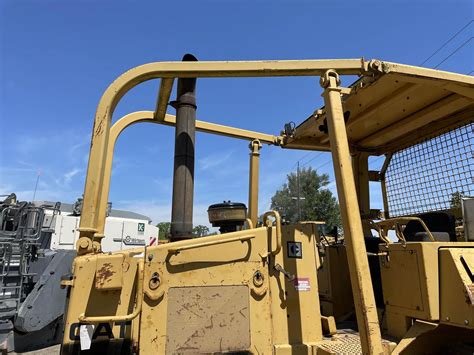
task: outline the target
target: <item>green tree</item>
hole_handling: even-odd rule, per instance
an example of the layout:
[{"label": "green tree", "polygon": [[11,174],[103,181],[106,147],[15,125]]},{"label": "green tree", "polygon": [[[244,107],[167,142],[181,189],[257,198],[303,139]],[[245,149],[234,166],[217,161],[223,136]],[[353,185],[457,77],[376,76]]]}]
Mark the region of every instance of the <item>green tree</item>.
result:
[{"label": "green tree", "polygon": [[[326,174],[318,174],[317,171],[310,167],[301,169],[299,175],[300,197],[305,199],[300,199],[301,220],[305,221],[324,221],[329,228],[341,225],[339,206],[331,191],[327,187],[329,184],[329,176]],[[298,179],[296,173],[290,173],[287,177],[287,182],[276,192],[271,201],[271,208],[276,210],[287,220],[293,223],[298,222],[298,210],[297,206],[298,186]]]},{"label": "green tree", "polygon": [[159,229],[159,240],[163,240],[168,239],[170,233],[171,223],[169,222],[161,222],[156,225]]},{"label": "green tree", "polygon": [[463,192],[455,191],[457,192],[452,193],[451,196],[450,204],[453,209],[461,208],[462,204],[462,198],[465,197]]},{"label": "green tree", "polygon": [[198,225],[193,228],[193,235],[197,237],[200,237],[205,236],[209,234],[209,228],[206,226],[202,225]]}]

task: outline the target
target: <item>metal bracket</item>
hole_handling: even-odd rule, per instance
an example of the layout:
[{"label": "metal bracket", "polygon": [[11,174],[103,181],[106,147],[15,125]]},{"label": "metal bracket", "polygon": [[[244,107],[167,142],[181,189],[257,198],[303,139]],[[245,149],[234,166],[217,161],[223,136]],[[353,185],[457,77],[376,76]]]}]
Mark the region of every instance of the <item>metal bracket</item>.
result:
[{"label": "metal bracket", "polygon": [[284,270],[282,266],[278,263],[274,265],[274,269],[277,271],[282,273],[288,280],[289,281],[293,281],[295,279],[295,275],[288,272],[289,271]]}]

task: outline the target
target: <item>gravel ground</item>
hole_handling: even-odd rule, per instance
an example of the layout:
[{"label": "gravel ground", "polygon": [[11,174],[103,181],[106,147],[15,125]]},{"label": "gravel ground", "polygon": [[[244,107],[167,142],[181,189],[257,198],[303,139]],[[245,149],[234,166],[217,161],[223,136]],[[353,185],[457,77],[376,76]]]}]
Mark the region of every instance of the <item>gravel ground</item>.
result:
[{"label": "gravel ground", "polygon": [[16,354],[33,355],[56,355],[60,353],[60,345],[56,345],[51,347],[50,347],[39,350],[31,351],[32,352],[17,353],[13,352],[12,354]]}]

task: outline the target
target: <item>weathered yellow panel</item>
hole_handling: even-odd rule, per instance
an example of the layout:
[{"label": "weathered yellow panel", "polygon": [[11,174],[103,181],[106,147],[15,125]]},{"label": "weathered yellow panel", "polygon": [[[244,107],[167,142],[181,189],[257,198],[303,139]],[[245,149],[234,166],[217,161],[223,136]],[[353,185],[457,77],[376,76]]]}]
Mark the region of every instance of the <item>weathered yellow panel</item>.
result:
[{"label": "weathered yellow panel", "polygon": [[390,244],[388,248],[388,256],[380,256],[380,265],[384,300],[387,312],[427,320],[439,320],[439,302],[438,257],[437,259],[438,248],[449,243],[431,242],[413,242],[405,244],[405,246],[400,243]]},{"label": "weathered yellow panel", "polygon": [[334,316],[336,319],[340,317],[345,316],[354,310],[354,304],[347,259],[346,249],[344,245],[334,245],[325,247],[325,256],[323,259],[322,265],[317,274],[318,278],[319,293],[322,307],[322,314],[326,316]]},{"label": "weathered yellow panel", "polygon": [[440,322],[446,324],[454,325],[471,329],[474,329],[474,248],[451,248],[447,249],[441,249],[439,253],[440,265]]},{"label": "weathered yellow panel", "polygon": [[403,251],[405,250],[398,250],[396,251],[390,251],[390,262],[386,262],[382,268],[383,286],[383,292],[386,305],[403,308],[409,310],[424,311],[422,297],[420,267],[418,261],[419,257],[415,250]]},{"label": "weathered yellow panel", "polygon": [[[271,353],[271,320],[268,266],[262,257],[267,255],[269,234],[275,238],[275,229],[259,228],[161,245],[147,249],[144,289],[145,295],[140,324],[140,353],[148,354],[181,353],[178,349],[190,344],[194,353],[203,353],[217,351],[236,351],[238,345],[243,346],[240,351],[252,350],[257,353]],[[237,323],[229,323],[233,316],[243,316],[234,312],[237,305],[249,323],[242,325],[241,332],[250,329],[250,343],[236,331]],[[193,327],[203,337],[199,339],[188,339]],[[189,302],[183,304],[182,299],[185,295],[184,288],[189,290]],[[227,290],[238,290],[236,300]],[[185,305],[191,312],[181,310],[182,314],[175,315]],[[206,304],[197,301],[198,297],[207,298]],[[209,301],[217,294],[222,296],[219,300]],[[155,275],[159,282],[148,282]],[[243,303],[247,303],[246,310],[239,306]],[[213,331],[205,327],[212,325]],[[230,339],[229,335],[240,339]],[[185,325],[180,321],[191,322]],[[226,312],[229,317],[224,321]],[[219,289],[223,291],[211,292]],[[236,305],[229,304],[235,301]],[[246,239],[242,241],[237,238]]]},{"label": "weathered yellow panel", "polygon": [[[80,325],[86,323],[80,321],[80,317],[125,316],[131,313],[135,306],[138,263],[140,259],[120,254],[109,255],[103,254],[90,254],[76,257],[73,265],[74,279],[70,292],[69,305],[65,325],[62,353],[78,353],[80,349]],[[100,353],[110,349],[127,349],[131,347],[133,330],[137,328],[138,316],[133,322],[127,320],[112,322],[93,322],[94,327],[91,350],[96,353]],[[120,265],[122,272],[122,283],[121,288],[105,290],[95,288],[95,282],[96,270],[98,265],[105,265],[112,259],[116,271],[119,259],[124,261]],[[109,345],[109,341],[114,342]]]},{"label": "weathered yellow panel", "polygon": [[[282,226],[282,252],[275,256],[274,265],[278,264],[290,275],[294,277],[293,281],[282,272],[277,272],[273,266],[270,282],[270,290],[272,297],[272,311],[273,345],[290,344],[296,348],[297,344],[310,344],[322,340],[322,327],[320,319],[318,287],[316,268],[318,255],[315,247],[316,231],[315,225],[309,224],[299,224],[290,226]],[[288,256],[296,242],[302,253],[302,258]]]},{"label": "weathered yellow panel", "polygon": [[170,288],[168,295],[167,327],[166,331],[167,339],[166,354],[187,353],[212,353],[226,351],[237,351],[250,348],[251,341],[250,336],[249,291],[248,287],[244,285],[226,286],[184,287]]}]

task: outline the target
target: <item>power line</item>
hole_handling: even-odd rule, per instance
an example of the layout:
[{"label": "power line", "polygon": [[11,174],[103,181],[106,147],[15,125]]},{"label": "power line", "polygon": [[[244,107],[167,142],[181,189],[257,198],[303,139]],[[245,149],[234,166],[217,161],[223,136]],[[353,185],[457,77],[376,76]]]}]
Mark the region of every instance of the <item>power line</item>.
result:
[{"label": "power line", "polygon": [[301,161],[309,155],[313,153],[315,153],[311,151],[307,153],[298,160],[299,161]]},{"label": "power line", "polygon": [[313,153],[315,153],[311,151],[307,153],[298,159],[292,167],[292,169],[301,161],[309,155]]},{"label": "power line", "polygon": [[309,163],[313,161],[317,158],[319,157],[324,153],[326,152],[321,152],[319,153],[314,157],[305,163],[300,165],[302,166],[301,167],[308,165]]},{"label": "power line", "polygon": [[437,65],[433,68],[435,69],[439,67],[442,64],[456,53],[471,41],[474,37],[471,37],[464,42],[449,55],[442,61]]},{"label": "power line", "polygon": [[332,159],[328,159],[330,160],[325,163],[314,169],[317,171],[319,169],[320,169],[325,166],[332,162]]},{"label": "power line", "polygon": [[434,52],[426,59],[419,65],[421,66],[424,64],[438,53],[449,43],[462,32],[473,22],[474,22],[474,20],[471,20],[465,25],[449,39],[440,47]]}]

